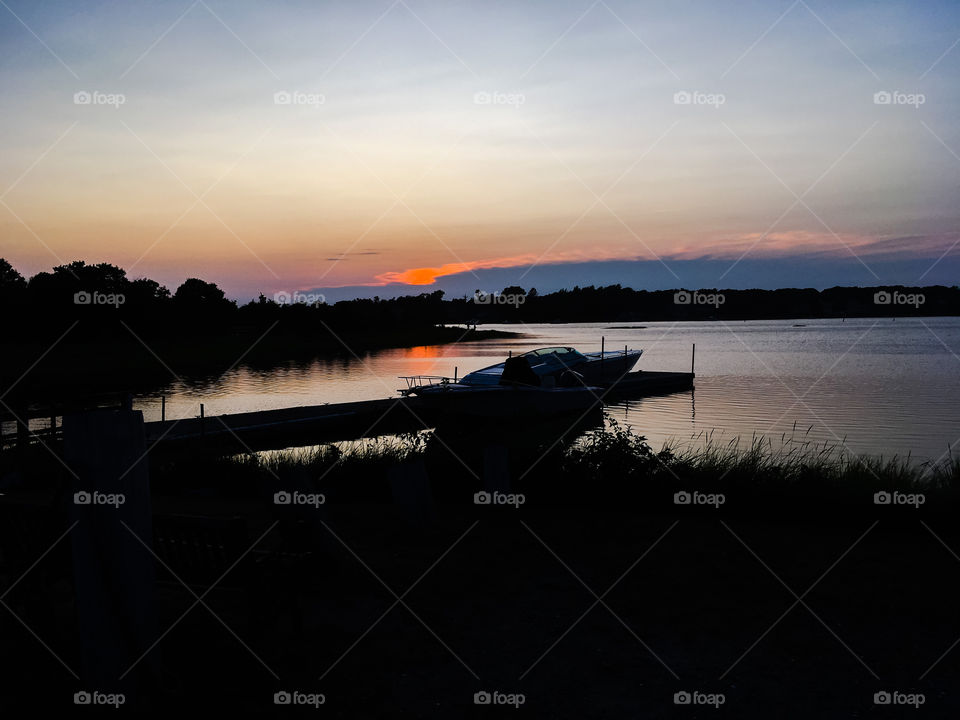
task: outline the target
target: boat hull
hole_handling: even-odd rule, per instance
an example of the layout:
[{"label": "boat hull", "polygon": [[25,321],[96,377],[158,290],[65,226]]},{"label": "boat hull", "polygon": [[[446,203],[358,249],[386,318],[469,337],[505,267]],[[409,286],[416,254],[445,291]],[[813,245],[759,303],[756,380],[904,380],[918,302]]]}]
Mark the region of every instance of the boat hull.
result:
[{"label": "boat hull", "polygon": [[491,418],[535,418],[575,412],[585,412],[600,404],[602,390],[596,387],[550,388],[503,386],[479,387],[449,384],[444,386],[425,388],[416,394],[430,410],[456,416]]},{"label": "boat hull", "polygon": [[633,369],[639,359],[641,351],[625,353],[605,353],[601,360],[600,353],[587,355],[591,360],[577,367],[575,371],[581,375],[585,384],[607,385],[615,382],[622,378]]}]

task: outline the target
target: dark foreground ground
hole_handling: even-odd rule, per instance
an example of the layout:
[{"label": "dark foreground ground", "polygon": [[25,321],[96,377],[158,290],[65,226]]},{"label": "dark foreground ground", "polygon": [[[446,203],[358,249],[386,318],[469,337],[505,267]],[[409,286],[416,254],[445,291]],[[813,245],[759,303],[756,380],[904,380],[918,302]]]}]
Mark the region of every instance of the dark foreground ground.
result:
[{"label": "dark foreground ground", "polygon": [[[870,516],[767,520],[696,508],[649,514],[637,507],[527,508],[440,504],[433,525],[415,527],[397,504],[321,506],[306,522],[272,524],[268,510],[251,529],[250,543],[272,526],[257,548],[278,547],[293,529],[316,553],[267,563],[249,581],[232,582],[229,575],[203,596],[207,608],[177,582],[157,584],[158,618],[148,636],[160,639],[134,672],[139,688],[127,687],[126,710],[160,708],[173,712],[283,712],[273,702],[277,691],[323,694],[323,705],[309,712],[326,717],[452,717],[525,716],[559,718],[694,717],[768,718],[956,717],[960,709],[957,685],[960,650],[950,650],[960,635],[960,532],[942,517],[881,508]],[[58,552],[52,551],[7,595],[0,621],[3,643],[2,705],[4,713],[44,707],[74,710],[73,693],[85,688],[70,675],[81,665],[70,578],[57,573]],[[874,704],[875,692],[923,693],[920,710]],[[723,694],[722,706],[677,705],[676,692]],[[475,704],[476,693],[504,693],[494,701],[524,699],[520,707]],[[211,501],[196,500],[192,512],[208,511]]]}]

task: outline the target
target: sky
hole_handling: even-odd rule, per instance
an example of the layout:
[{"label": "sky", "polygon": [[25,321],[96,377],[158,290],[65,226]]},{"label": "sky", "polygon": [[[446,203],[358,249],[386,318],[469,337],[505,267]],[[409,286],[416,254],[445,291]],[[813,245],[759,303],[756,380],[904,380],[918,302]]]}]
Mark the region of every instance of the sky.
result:
[{"label": "sky", "polygon": [[110,262],[174,288],[189,276],[211,280],[236,299],[307,290],[335,299],[444,290],[455,295],[517,284],[543,291],[576,285],[620,283],[638,288],[957,284],[960,249],[960,5],[953,2],[704,1],[626,2],[619,0],[528,2],[258,2],[207,0],[86,2],[2,0],[0,15],[0,254],[27,276],[69,261]]}]

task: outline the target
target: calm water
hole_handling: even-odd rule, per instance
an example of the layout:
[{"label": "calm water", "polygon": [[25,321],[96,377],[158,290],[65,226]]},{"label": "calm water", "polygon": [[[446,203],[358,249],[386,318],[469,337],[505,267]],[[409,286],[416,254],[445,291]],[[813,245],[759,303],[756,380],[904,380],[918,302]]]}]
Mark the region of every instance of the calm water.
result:
[{"label": "calm water", "polygon": [[[176,383],[167,388],[167,419],[196,416],[203,401],[207,415],[395,396],[404,383],[397,376],[420,374],[453,375],[501,361],[509,351],[519,352],[541,346],[570,345],[584,351],[600,349],[600,337],[605,335],[607,350],[628,345],[645,349],[638,368],[653,370],[690,370],[692,343],[697,343],[695,391],[622,403],[608,408],[609,415],[632,426],[657,445],[666,440],[699,444],[707,432],[720,442],[760,434],[779,439],[782,433],[804,435],[817,442],[842,442],[851,452],[886,455],[911,453],[916,459],[937,460],[960,438],[960,318],[773,321],[626,324],[611,323],[505,326],[501,328],[527,334],[521,338],[380,351],[363,355],[288,366],[261,373],[243,367],[210,382]],[[159,397],[140,397],[136,403],[148,420],[159,419]]]}]

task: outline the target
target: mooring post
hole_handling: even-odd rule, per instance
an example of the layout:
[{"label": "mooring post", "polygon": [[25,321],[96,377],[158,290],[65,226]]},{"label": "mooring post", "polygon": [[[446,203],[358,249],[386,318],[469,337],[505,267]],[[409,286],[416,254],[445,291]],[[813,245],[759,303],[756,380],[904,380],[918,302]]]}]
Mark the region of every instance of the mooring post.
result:
[{"label": "mooring post", "polygon": [[161,422],[165,421],[165,395],[161,397]]},{"label": "mooring post", "polygon": [[691,368],[691,374],[694,374],[695,356],[695,354],[696,346],[694,342],[692,346]]},{"label": "mooring post", "polygon": [[603,335],[601,338],[601,356],[600,360],[601,364],[601,371],[603,367],[603,366],[605,350],[605,338]]},{"label": "mooring post", "polygon": [[459,367],[455,366],[455,372],[454,379],[454,383],[457,383],[458,377],[458,368]]}]

